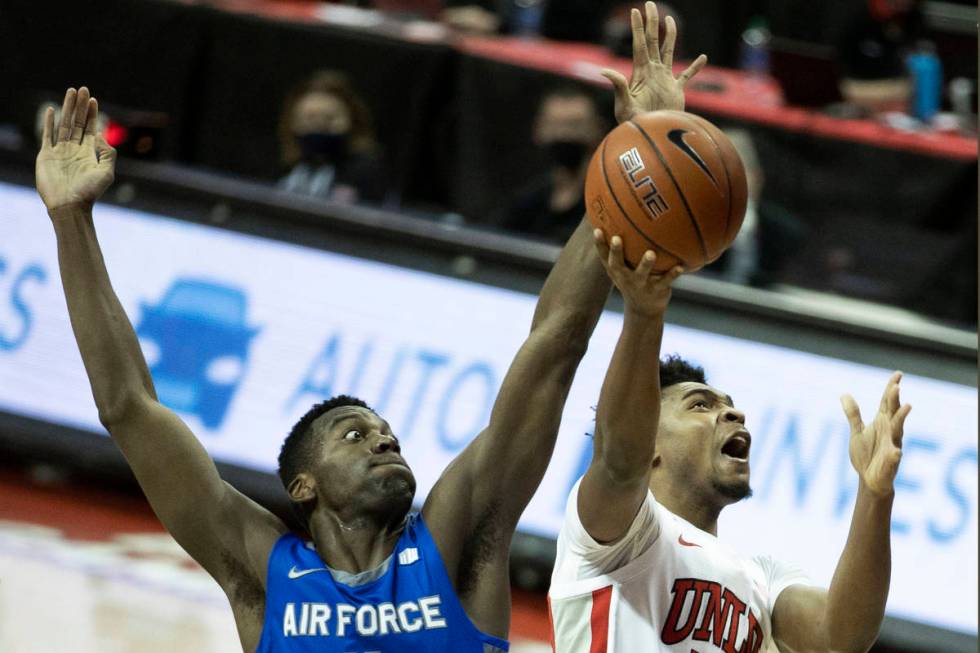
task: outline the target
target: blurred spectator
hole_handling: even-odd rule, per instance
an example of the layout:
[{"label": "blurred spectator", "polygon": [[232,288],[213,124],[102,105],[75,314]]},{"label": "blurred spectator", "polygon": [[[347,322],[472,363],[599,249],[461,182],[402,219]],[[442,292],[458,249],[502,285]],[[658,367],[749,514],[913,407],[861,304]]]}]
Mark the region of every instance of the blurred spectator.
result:
[{"label": "blurred spectator", "polygon": [[279,125],[279,133],[282,162],[290,171],[277,182],[279,187],[287,191],[350,203],[359,202],[380,203],[385,193],[384,180],[369,109],[342,73],[321,70],[291,91],[284,102]]},{"label": "blurred spectator", "polygon": [[[465,0],[465,2],[456,2],[448,1],[440,16],[442,22],[448,26],[465,33],[477,35],[491,35],[501,31],[503,21],[500,14],[491,7],[472,3],[472,0]],[[492,5],[497,3],[486,2],[487,5]]]},{"label": "blurred spectator", "polygon": [[546,38],[567,41],[601,42],[603,35],[603,24],[611,6],[616,3],[611,0],[446,0],[442,18],[443,22],[459,30],[475,34],[511,33],[524,34],[535,32]]},{"label": "blurred spectator", "polygon": [[905,59],[920,30],[921,21],[916,0],[865,0],[848,23],[849,27],[839,40],[838,46],[845,72],[841,87],[845,100],[875,113],[894,110],[903,111],[907,108],[911,90]]},{"label": "blurred spectator", "polygon": [[778,205],[763,198],[763,192],[765,178],[752,137],[747,130],[740,129],[725,129],[725,133],[733,143],[744,165],[748,190],[748,202],[742,226],[732,246],[707,270],[721,275],[724,279],[735,283],[765,286],[779,281],[779,275],[791,257],[802,249],[806,239],[806,227],[800,220]]},{"label": "blurred spectator", "polygon": [[767,0],[764,9],[774,36],[831,46],[836,49],[842,69],[841,93],[849,104],[860,107],[871,113],[893,110],[905,111],[911,91],[905,64],[906,51],[923,32],[922,19],[916,0],[826,0],[820,3],[809,0]]},{"label": "blurred spectator", "polygon": [[412,19],[435,20],[443,9],[443,0],[359,0],[357,6],[366,6],[404,18]]},{"label": "blurred spectator", "polygon": [[507,208],[501,224],[509,230],[521,232],[564,243],[584,215],[584,182],[591,155],[603,137],[607,127],[592,96],[576,87],[561,87],[546,93],[541,100],[533,129],[532,142],[547,154],[551,166],[516,195]]}]

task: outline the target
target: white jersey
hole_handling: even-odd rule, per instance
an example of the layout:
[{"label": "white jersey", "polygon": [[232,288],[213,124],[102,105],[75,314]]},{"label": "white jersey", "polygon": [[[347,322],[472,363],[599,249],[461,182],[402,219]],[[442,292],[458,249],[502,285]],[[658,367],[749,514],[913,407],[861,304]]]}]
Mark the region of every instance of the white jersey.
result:
[{"label": "white jersey", "polygon": [[809,583],[800,570],[763,556],[746,559],[707,532],[701,530],[661,506],[650,491],[624,538],[606,546],[589,537],[578,516],[577,497],[581,479],[573,488],[566,507],[566,518],[558,538],[557,559],[548,596],[555,653],[715,653],[760,653],[772,645],[771,616],[777,597],[788,585]]}]

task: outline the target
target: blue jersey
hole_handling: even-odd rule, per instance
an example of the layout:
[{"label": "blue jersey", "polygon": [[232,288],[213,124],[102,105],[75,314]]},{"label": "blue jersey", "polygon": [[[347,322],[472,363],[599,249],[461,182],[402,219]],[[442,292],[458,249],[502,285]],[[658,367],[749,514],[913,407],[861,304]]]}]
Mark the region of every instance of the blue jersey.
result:
[{"label": "blue jersey", "polygon": [[274,545],[268,563],[264,625],[257,653],[285,652],[350,653],[437,653],[445,651],[456,653],[496,653],[510,649],[507,641],[481,633],[469,619],[457,597],[435,544],[420,514],[410,516],[391,557],[379,569],[355,575],[328,569],[311,544],[290,533],[283,535]]}]

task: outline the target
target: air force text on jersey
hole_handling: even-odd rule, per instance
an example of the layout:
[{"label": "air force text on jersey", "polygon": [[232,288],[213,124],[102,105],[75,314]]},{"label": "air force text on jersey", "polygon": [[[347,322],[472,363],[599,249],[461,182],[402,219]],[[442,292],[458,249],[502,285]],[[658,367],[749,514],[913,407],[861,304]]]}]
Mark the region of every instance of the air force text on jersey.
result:
[{"label": "air force text on jersey", "polygon": [[438,594],[396,604],[389,602],[355,605],[340,603],[335,604],[310,602],[296,603],[285,603],[283,617],[283,636],[288,637],[308,636],[341,637],[362,636],[366,637],[391,634],[412,633],[422,630],[446,628],[446,621],[441,612],[441,598]]}]

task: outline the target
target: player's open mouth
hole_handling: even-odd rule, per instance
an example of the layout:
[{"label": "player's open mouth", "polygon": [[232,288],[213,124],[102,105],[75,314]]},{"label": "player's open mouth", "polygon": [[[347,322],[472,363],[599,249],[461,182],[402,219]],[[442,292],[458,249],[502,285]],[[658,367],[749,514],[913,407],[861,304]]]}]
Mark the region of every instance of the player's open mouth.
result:
[{"label": "player's open mouth", "polygon": [[721,449],[721,453],[728,457],[745,463],[748,459],[751,442],[751,437],[747,432],[741,431],[732,435],[726,440]]}]

